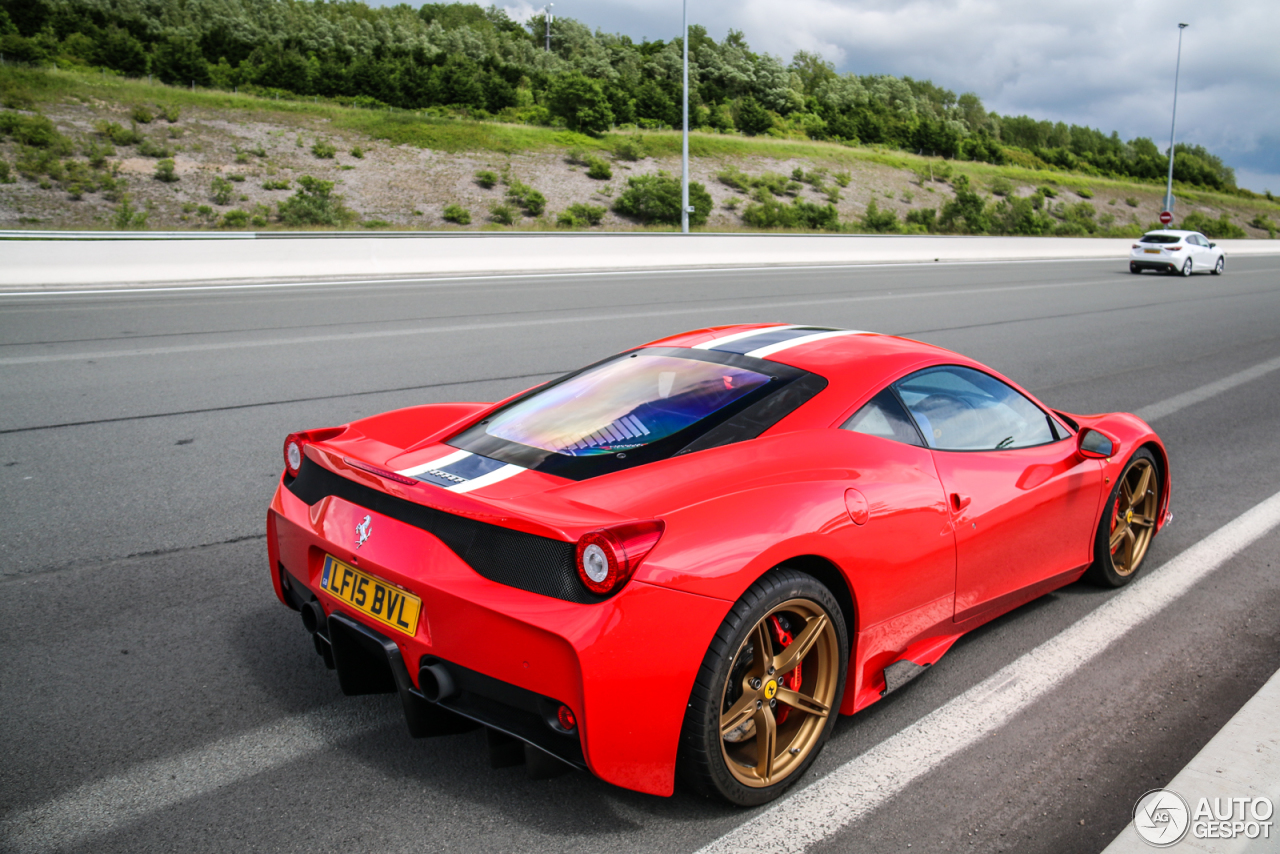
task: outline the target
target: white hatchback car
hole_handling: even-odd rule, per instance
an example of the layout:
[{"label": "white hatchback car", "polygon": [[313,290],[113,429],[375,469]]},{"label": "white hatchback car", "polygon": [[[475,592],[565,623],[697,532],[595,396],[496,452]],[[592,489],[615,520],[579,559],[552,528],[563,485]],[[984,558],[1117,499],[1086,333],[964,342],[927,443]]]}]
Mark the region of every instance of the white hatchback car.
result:
[{"label": "white hatchback car", "polygon": [[1148,269],[1189,276],[1194,272],[1209,271],[1215,275],[1221,274],[1225,268],[1225,252],[1198,232],[1175,230],[1161,230],[1146,233],[1132,246],[1129,266],[1130,272],[1136,274]]}]

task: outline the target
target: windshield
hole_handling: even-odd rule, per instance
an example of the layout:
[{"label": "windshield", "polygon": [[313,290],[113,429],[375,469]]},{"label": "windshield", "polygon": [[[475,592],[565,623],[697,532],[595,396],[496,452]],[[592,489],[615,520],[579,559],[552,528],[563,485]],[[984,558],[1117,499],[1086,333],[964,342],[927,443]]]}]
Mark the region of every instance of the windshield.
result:
[{"label": "windshield", "polygon": [[661,440],[704,419],[769,382],[769,376],[741,367],[663,355],[638,354],[610,361],[531,396],[493,418],[485,432],[490,436],[566,456],[586,456],[610,454],[642,447]]},{"label": "windshield", "polygon": [[1183,238],[1180,236],[1164,234],[1146,234],[1140,240],[1140,242],[1158,244],[1172,244],[1180,242]]}]

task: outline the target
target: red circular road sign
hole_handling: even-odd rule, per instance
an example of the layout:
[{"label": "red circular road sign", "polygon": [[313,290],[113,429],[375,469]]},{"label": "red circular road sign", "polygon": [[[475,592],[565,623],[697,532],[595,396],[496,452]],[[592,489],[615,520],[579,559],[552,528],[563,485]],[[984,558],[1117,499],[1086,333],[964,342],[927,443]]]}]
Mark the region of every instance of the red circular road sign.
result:
[{"label": "red circular road sign", "polygon": [[1159,216],[1159,220],[1163,225],[1168,225],[1173,221],[1173,216],[1171,212],[1167,211],[1162,211]]}]

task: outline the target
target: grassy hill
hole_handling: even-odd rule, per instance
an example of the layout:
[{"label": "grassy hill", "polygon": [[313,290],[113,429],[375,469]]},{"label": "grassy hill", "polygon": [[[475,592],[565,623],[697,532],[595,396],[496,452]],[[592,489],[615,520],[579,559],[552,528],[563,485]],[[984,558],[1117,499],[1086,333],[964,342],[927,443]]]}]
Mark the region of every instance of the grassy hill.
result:
[{"label": "grassy hill", "polygon": [[[680,135],[671,131],[625,131],[589,136],[550,127],[434,117],[422,111],[344,106],[321,99],[283,98],[174,87],[105,73],[6,66],[0,74],[0,228],[111,229],[293,228],[300,227],[427,229],[664,229],[672,227],[654,218],[658,172],[679,175]],[[885,147],[697,131],[690,136],[692,180],[706,188],[703,230],[807,230],[1134,235],[1155,226],[1164,184],[1113,179],[1061,170],[924,157]],[[1267,237],[1280,219],[1280,207],[1273,199],[1178,186],[1179,216],[1213,236]],[[619,203],[655,192],[646,204]]]}]

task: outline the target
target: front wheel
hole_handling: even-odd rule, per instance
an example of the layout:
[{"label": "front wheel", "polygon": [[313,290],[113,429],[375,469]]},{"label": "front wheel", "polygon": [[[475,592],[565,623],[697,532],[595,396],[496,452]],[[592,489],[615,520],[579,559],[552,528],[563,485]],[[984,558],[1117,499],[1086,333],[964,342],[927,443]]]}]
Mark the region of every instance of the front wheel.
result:
[{"label": "front wheel", "polygon": [[1220,255],[1218,258],[1212,271],[1212,275],[1221,275],[1225,269],[1225,257]]},{"label": "front wheel", "polygon": [[683,726],[677,766],[681,780],[703,795],[745,807],[771,802],[796,782],[815,760],[832,731],[842,695],[849,658],[847,633],[841,610],[832,593],[812,576],[784,567],[769,572],[748,589],[725,617],[705,656],[693,688]]},{"label": "front wheel", "polygon": [[1181,275],[1184,277],[1189,277],[1192,275],[1193,267],[1193,261],[1189,258],[1185,260],[1185,261],[1181,269]]},{"label": "front wheel", "polygon": [[1144,448],[1138,450],[1129,460],[1111,492],[1095,536],[1094,561],[1086,573],[1087,579],[1101,586],[1117,588],[1126,585],[1137,572],[1148,550],[1155,533],[1161,493],[1160,472],[1152,453]]}]

